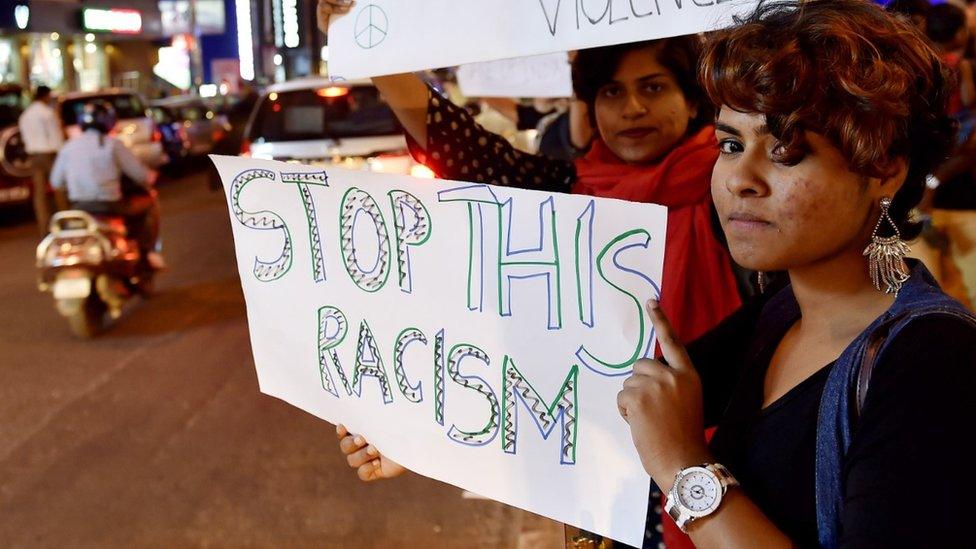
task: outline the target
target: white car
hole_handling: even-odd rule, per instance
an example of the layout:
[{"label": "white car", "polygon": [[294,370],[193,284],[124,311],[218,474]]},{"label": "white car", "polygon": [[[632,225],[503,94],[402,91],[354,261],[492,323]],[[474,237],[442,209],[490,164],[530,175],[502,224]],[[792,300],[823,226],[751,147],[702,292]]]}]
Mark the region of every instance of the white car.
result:
[{"label": "white car", "polygon": [[413,161],[409,154],[403,131],[390,107],[381,97],[377,89],[368,81],[333,82],[324,78],[307,78],[269,86],[256,104],[244,133],[242,155],[258,158],[340,166],[345,168],[392,173],[410,174],[416,177],[434,177],[430,169]]},{"label": "white car", "polygon": [[130,90],[114,88],[90,92],[71,92],[58,97],[59,110],[68,138],[78,135],[81,131],[76,120],[88,102],[100,100],[113,105],[118,121],[111,135],[119,140],[138,158],[149,167],[155,169],[169,161],[163,147],[162,136],[148,112],[144,101],[138,94]]}]

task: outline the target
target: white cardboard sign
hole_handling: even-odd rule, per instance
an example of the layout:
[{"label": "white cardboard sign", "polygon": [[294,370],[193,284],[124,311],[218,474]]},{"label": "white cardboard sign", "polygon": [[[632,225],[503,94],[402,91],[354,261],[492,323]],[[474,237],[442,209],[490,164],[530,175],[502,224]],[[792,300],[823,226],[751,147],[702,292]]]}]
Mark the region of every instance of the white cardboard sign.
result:
[{"label": "white cardboard sign", "polygon": [[573,96],[571,70],[568,57],[564,51],[550,54],[467,64],[457,68],[457,80],[462,94],[467,97],[504,97],[519,98],[530,97],[567,98]]},{"label": "white cardboard sign", "polygon": [[356,78],[454,66],[475,62],[528,56],[702,32],[728,26],[734,14],[746,14],[755,7],[755,0],[378,0],[358,0],[349,14],[333,18],[329,28],[330,72],[333,77]]},{"label": "white cardboard sign", "polygon": [[485,496],[634,545],[641,545],[647,511],[649,478],[640,464],[627,425],[618,415],[616,396],[635,359],[654,353],[654,333],[641,304],[660,293],[667,211],[662,206],[449,181],[429,180],[246,158],[213,156],[227,195],[260,390],[328,421],[365,434],[382,452],[414,471]]}]

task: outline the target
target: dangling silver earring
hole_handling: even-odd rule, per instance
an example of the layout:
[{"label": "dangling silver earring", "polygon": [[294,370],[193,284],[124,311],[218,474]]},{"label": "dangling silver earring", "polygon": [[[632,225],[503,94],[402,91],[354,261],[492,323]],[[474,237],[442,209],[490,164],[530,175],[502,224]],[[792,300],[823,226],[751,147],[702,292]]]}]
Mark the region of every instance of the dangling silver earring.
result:
[{"label": "dangling silver earring", "polygon": [[[910,272],[904,258],[910,251],[908,244],[901,239],[900,232],[889,214],[891,198],[883,197],[880,204],[881,208],[881,214],[873,232],[871,241],[862,254],[868,258],[870,275],[875,288],[888,294],[893,294],[897,295],[900,289],[910,276]],[[886,220],[895,234],[888,237],[879,236],[881,225]]]}]

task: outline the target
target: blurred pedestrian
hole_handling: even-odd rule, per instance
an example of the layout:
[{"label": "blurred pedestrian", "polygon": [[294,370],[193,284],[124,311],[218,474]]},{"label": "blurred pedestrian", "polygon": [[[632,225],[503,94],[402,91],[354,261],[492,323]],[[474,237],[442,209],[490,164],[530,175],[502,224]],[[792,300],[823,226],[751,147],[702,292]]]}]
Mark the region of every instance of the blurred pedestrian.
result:
[{"label": "blurred pedestrian", "polygon": [[65,206],[54,204],[49,189],[50,176],[55,157],[64,142],[63,132],[58,115],[52,106],[54,102],[51,89],[46,86],[38,86],[35,92],[33,101],[20,116],[18,123],[25,149],[31,161],[34,211],[39,231],[42,237],[47,234],[49,220],[54,211]]},{"label": "blurred pedestrian", "polygon": [[555,111],[544,116],[536,126],[537,136],[535,142],[535,148],[541,155],[555,159],[570,162],[585,155],[592,141],[592,130],[590,126],[587,107],[585,103],[574,98],[570,98],[567,102],[559,105]]},{"label": "blurred pedestrian", "polygon": [[130,232],[135,238],[150,267],[160,269],[166,265],[158,252],[159,230],[159,210],[155,192],[152,186],[153,175],[122,142],[108,135],[115,125],[116,116],[111,105],[104,101],[95,101],[85,105],[78,119],[82,132],[68,141],[56,157],[52,172],[52,186],[56,189],[65,189],[72,208],[95,214],[123,216]]},{"label": "blurred pedestrian", "polygon": [[927,16],[927,35],[953,76],[947,112],[960,123],[957,142],[948,153],[948,158],[934,169],[927,182],[928,188],[920,209],[927,217],[922,240],[913,245],[916,256],[921,258],[931,270],[946,292],[971,309],[976,303],[976,251],[971,243],[976,241],[976,135],[972,130],[976,121],[972,108],[976,107],[976,83],[974,79],[973,61],[964,57],[964,51],[970,38],[965,12],[955,5],[943,4],[932,7]]},{"label": "blurred pedestrian", "polygon": [[926,31],[927,15],[931,7],[929,0],[894,0],[887,5],[886,9],[890,12],[898,14],[909,19],[912,24],[919,30],[924,33]]},{"label": "blurred pedestrian", "polygon": [[965,144],[973,130],[974,118],[973,111],[976,106],[976,77],[974,73],[973,61],[964,57],[965,52],[970,36],[964,10],[952,4],[941,4],[932,7],[927,16],[926,33],[944,62],[955,78],[948,106],[948,114],[958,120],[960,124],[958,142]]},{"label": "blurred pedestrian", "polygon": [[972,59],[976,57],[976,40],[973,39],[976,37],[976,0],[947,0],[947,3],[954,5],[962,9],[966,17],[966,25],[968,29],[969,39],[965,47],[965,57]]},{"label": "blurred pedestrian", "polygon": [[[592,140],[592,134],[586,104],[575,98],[535,99],[531,105],[507,98],[484,98],[483,102],[516,124],[518,130],[536,130],[536,136],[529,150],[551,159],[572,162],[586,153]],[[483,127],[488,128],[476,115],[475,120]]]}]

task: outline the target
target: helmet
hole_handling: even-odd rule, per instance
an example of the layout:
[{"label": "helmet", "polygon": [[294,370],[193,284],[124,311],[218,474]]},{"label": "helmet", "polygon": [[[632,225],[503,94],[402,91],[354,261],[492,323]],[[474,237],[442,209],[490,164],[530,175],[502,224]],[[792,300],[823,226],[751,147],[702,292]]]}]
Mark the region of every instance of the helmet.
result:
[{"label": "helmet", "polygon": [[95,100],[84,105],[83,109],[78,118],[79,125],[82,130],[95,129],[104,134],[109,133],[114,127],[117,120],[114,108],[107,102],[103,100]]}]

